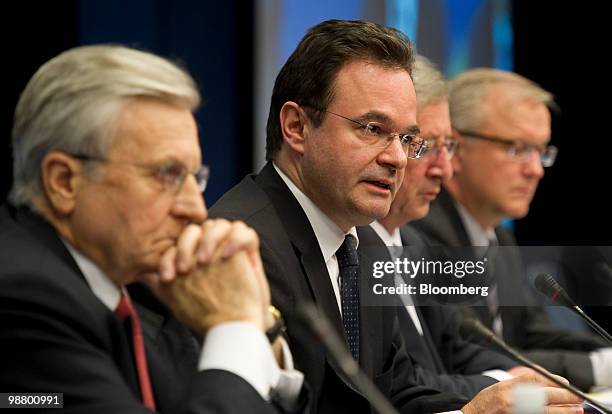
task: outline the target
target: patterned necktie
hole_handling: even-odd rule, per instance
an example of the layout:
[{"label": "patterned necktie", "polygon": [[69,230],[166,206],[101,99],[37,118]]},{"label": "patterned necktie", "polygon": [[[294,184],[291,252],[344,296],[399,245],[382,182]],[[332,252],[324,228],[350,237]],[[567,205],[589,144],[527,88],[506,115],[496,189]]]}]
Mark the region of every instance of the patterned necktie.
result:
[{"label": "patterned necktie", "polygon": [[155,404],[147,363],[143,338],[140,325],[137,314],[129,297],[122,292],[120,301],[115,312],[118,319],[122,322],[129,318],[131,327],[133,349],[136,366],[143,404],[152,411],[155,411]]},{"label": "patterned necktie", "polygon": [[357,242],[355,238],[351,235],[347,235],[343,243],[336,253],[339,269],[341,301],[344,331],[348,342],[349,348],[354,359],[359,362],[360,317],[359,312],[360,305],[358,279],[359,262],[356,248]]},{"label": "patterned necktie", "polygon": [[486,256],[488,260],[489,271],[492,277],[489,292],[489,294],[486,299],[491,320],[491,327],[498,336],[503,337],[503,325],[499,307],[500,305],[499,300],[498,283],[501,276],[499,273],[500,269],[496,267],[499,254],[499,244],[496,237],[490,238]]}]

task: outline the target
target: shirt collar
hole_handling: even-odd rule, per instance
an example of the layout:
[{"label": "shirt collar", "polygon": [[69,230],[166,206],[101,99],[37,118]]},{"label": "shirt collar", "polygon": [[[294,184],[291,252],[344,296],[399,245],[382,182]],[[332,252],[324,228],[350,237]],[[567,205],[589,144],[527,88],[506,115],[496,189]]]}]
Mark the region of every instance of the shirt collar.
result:
[{"label": "shirt collar", "polygon": [[289,177],[285,175],[274,162],[273,166],[283,181],[297,200],[307,217],[314,232],[326,264],[332,258],[343,243],[346,235],[350,234],[355,237],[358,246],[359,241],[355,227],[352,227],[346,234],[326,215],[293,183]]},{"label": "shirt collar", "polygon": [[473,216],[469,213],[467,209],[459,203],[455,201],[455,205],[458,211],[464,225],[472,246],[483,246],[485,247],[489,246],[492,240],[498,241],[493,228],[483,229]]},{"label": "shirt collar", "polygon": [[382,240],[386,246],[402,247],[403,245],[401,238],[400,231],[398,227],[390,234],[386,228],[378,221],[373,221],[370,225],[377,234]]},{"label": "shirt collar", "polygon": [[106,275],[97,265],[74,248],[72,245],[62,238],[64,244],[74,259],[95,296],[108,308],[114,312],[119,304],[121,294],[121,290]]}]

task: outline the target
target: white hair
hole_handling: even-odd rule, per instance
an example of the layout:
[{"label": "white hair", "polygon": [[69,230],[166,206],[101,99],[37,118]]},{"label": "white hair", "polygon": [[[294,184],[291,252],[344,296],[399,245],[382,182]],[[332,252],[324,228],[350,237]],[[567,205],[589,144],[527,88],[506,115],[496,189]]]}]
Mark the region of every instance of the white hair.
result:
[{"label": "white hair", "polygon": [[555,108],[553,95],[535,83],[515,73],[489,68],[479,68],[466,71],[449,81],[449,106],[452,126],[458,130],[477,131],[484,125],[489,115],[488,112],[487,97],[492,88],[503,88],[512,94],[512,102],[529,101],[546,104],[549,108]]},{"label": "white hair", "polygon": [[158,99],[169,104],[195,110],[200,102],[200,96],[194,81],[187,72],[165,59],[150,53],[115,45],[98,45],[73,48],[55,57],[41,66],[28,83],[21,95],[16,108],[12,133],[13,161],[13,184],[9,196],[11,203],[16,206],[27,205],[35,209],[33,200],[42,193],[41,162],[46,154],[52,151],[61,151],[72,154],[104,158],[113,139],[118,115],[124,104],[131,99],[142,97]]},{"label": "white hair", "polygon": [[415,63],[413,67],[412,77],[414,85],[416,91],[417,103],[419,109],[429,105],[442,102],[448,100],[448,85],[444,76],[437,68],[435,64],[425,57],[421,55],[417,55],[415,59]]}]

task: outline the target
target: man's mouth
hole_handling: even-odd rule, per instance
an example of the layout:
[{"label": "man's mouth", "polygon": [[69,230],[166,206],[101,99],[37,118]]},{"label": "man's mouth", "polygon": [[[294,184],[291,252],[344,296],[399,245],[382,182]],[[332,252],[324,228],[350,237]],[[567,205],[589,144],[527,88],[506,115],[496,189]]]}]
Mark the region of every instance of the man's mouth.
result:
[{"label": "man's mouth", "polygon": [[391,191],[393,187],[393,185],[391,181],[381,180],[365,180],[366,183],[373,185],[381,189]]},{"label": "man's mouth", "polygon": [[528,187],[517,187],[512,190],[512,192],[516,195],[517,195],[521,197],[530,197],[532,193],[532,189]]}]

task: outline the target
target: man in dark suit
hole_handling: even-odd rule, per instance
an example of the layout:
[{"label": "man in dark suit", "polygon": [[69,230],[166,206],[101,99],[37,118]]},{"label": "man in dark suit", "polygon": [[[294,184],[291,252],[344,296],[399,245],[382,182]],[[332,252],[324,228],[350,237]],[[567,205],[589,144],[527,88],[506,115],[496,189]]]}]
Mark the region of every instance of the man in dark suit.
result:
[{"label": "man in dark suit", "polygon": [[490,69],[476,69],[465,72],[450,82],[450,114],[455,137],[459,140],[458,150],[452,161],[455,176],[444,184],[445,189],[432,205],[428,217],[414,224],[435,242],[451,246],[498,246],[494,261],[495,280],[490,301],[465,309],[470,314],[477,316],[487,325],[501,334],[507,342],[522,350],[533,360],[551,371],[567,378],[578,387],[587,390],[594,385],[612,385],[609,372],[598,372],[592,361],[611,358],[609,351],[592,352],[605,344],[595,336],[562,331],[551,325],[543,309],[536,305],[523,276],[524,272],[520,252],[515,248],[516,242],[511,232],[499,225],[505,217],[517,219],[525,216],[545,167],[551,166],[555,160],[557,148],[550,146],[550,114],[547,106],[552,105],[552,96],[537,85],[516,74]]},{"label": "man in dark suit", "polygon": [[[372,278],[361,264],[370,256],[367,246],[383,246],[370,227],[360,227],[386,215],[394,195],[401,184],[407,159],[419,157],[424,147],[416,126],[416,99],[410,76],[413,58],[412,45],[403,34],[380,25],[358,21],[326,21],[310,29],[281,70],[275,82],[267,126],[267,164],[259,174],[249,176],[223,196],[211,209],[211,215],[244,220],[260,235],[262,258],[271,286],[273,302],[286,315],[289,341],[297,363],[312,389],[315,411],[323,413],[369,412],[369,405],[326,353],[301,331],[296,321],[296,309],[301,303],[314,301],[329,320],[365,373],[401,412],[432,412],[463,408],[463,413],[490,412],[490,406],[503,409],[502,394],[490,389],[465,406],[466,400],[416,385],[412,362],[408,356],[399,330],[395,307],[365,306],[362,296]],[[563,392],[554,388],[550,394],[553,399],[569,397]]]},{"label": "man in dark suit", "polygon": [[[429,209],[429,205],[439,192],[443,181],[450,179],[452,172],[451,160],[457,142],[452,138],[448,102],[447,82],[431,61],[418,55],[412,72],[417,99],[417,121],[423,137],[427,140],[430,147],[425,155],[418,160],[408,160],[403,183],[391,206],[389,215],[370,224],[393,254],[416,260],[427,255],[429,244],[425,237],[407,224],[425,216]],[[459,308],[432,303],[428,306],[418,306],[418,295],[400,295],[406,309],[398,310],[398,315],[407,350],[416,363],[417,377],[421,383],[447,391],[456,392],[471,398],[484,388],[498,381],[512,378],[525,371],[518,364],[499,353],[461,338]]]},{"label": "man in dark suit", "polygon": [[[273,413],[283,408],[298,409],[302,379],[300,373],[291,369],[291,356],[276,335],[278,324],[269,312],[270,296],[260,257],[257,234],[242,223],[208,219],[202,195],[209,173],[202,164],[197,129],[192,113],[199,103],[199,95],[191,76],[170,62],[151,54],[118,46],[87,46],[66,51],[43,65],[28,83],[17,106],[13,131],[14,181],[9,204],[0,208],[0,390],[13,393],[40,392],[63,393],[64,411],[76,413]],[[143,279],[181,322],[163,329],[172,338],[156,342],[157,348],[141,338],[155,332],[155,314],[137,316],[125,285]],[[178,362],[183,347],[191,356],[196,345],[188,329],[206,337],[196,360]],[[180,248],[186,244],[195,247],[190,252]]]}]

